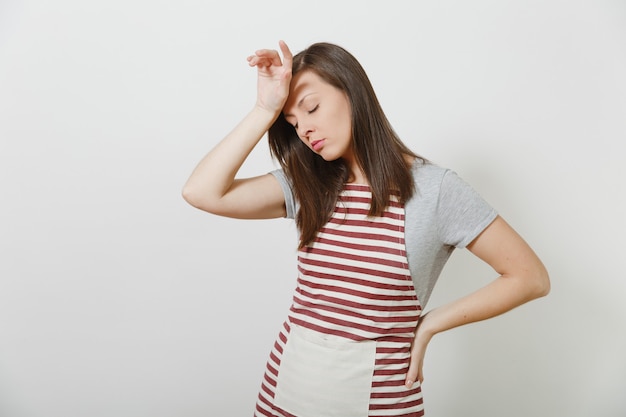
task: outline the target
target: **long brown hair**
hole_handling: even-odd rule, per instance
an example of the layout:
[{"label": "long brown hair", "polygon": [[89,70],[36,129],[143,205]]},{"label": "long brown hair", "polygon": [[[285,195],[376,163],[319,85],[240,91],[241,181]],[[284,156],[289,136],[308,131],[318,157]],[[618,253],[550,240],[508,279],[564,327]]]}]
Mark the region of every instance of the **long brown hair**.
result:
[{"label": "long brown hair", "polygon": [[[398,137],[384,113],[366,73],[355,57],[342,47],[328,43],[315,43],[294,56],[292,71],[293,75],[303,71],[312,71],[329,84],[346,93],[351,109],[352,140],[351,145],[357,161],[368,180],[372,195],[372,201],[369,216],[380,216],[389,203],[391,193],[397,194],[401,202],[406,202],[414,192],[414,183],[410,164],[406,161],[407,157],[423,159],[411,151]],[[327,161],[312,151],[301,141],[292,125],[287,122],[282,113],[269,129],[268,136],[271,153],[281,166],[292,183],[295,197],[300,207],[296,217],[296,223],[300,233],[299,247],[302,248],[313,241],[317,233],[329,219],[333,211],[340,192],[348,180],[349,172],[348,167],[342,159]]]}]

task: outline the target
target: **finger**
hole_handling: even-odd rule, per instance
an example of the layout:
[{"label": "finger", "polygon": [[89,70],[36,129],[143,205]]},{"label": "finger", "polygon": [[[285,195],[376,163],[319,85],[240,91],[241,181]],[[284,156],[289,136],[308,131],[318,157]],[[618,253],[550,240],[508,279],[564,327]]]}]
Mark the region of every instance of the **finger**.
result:
[{"label": "finger", "polygon": [[293,55],[286,43],[282,40],[279,41],[279,46],[283,55],[283,62],[286,67],[291,68],[292,66],[293,59]]},{"label": "finger", "polygon": [[271,49],[262,49],[256,51],[256,55],[262,58],[267,60],[271,64],[269,65],[281,66],[282,62],[279,54],[278,51]]},{"label": "finger", "polygon": [[408,371],[407,372],[405,380],[405,384],[406,388],[412,388],[415,382],[418,381],[419,374],[415,367],[410,366]]},{"label": "finger", "polygon": [[421,384],[423,381],[422,366],[423,362],[420,358],[420,355],[412,354],[410,358],[409,367],[405,379],[405,385],[407,388],[411,388],[415,382],[419,381]]},{"label": "finger", "polygon": [[254,67],[252,66],[263,67],[268,67],[272,65],[272,61],[268,59],[254,55],[253,56],[249,56],[247,59],[249,66]]}]

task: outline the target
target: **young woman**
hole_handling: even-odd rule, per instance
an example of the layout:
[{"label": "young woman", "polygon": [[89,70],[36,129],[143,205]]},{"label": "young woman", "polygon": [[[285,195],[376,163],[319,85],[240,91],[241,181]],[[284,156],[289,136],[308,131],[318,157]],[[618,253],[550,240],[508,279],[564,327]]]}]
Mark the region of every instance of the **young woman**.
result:
[{"label": "young woman", "polygon": [[[453,172],[417,156],[398,138],[383,112],[365,72],[356,59],[342,47],[326,43],[314,44],[294,57],[285,43],[279,42],[280,51],[261,49],[248,58],[249,65],[258,69],[257,104],[232,131],[201,160],[184,186],[183,196],[191,205],[213,214],[245,219],[288,217],[296,220],[299,236],[297,284],[289,314],[271,352],[256,405],[256,416],[342,417],[373,416],[424,416],[421,388],[423,358],[433,335],[465,324],[491,318],[549,292],[549,277],[542,263],[525,241],[467,184]],[[489,265],[500,275],[493,282],[471,294],[425,313],[421,312],[444,265],[454,248],[466,248]],[[267,131],[272,154],[279,162],[282,169],[252,178],[236,178],[240,166]]]}]

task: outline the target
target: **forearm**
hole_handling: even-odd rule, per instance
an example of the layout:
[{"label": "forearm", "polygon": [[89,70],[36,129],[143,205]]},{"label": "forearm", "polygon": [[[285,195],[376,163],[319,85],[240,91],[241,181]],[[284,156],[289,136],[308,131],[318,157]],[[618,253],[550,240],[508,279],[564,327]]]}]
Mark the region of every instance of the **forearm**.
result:
[{"label": "forearm", "polygon": [[275,120],[278,115],[255,106],[233,130],[208,153],[197,165],[184,186],[183,193],[186,200],[194,205],[200,205],[199,198],[206,201],[219,200],[230,189],[237,173],[247,157]]},{"label": "forearm", "polygon": [[526,276],[511,276],[503,275],[496,279],[486,286],[462,298],[432,310],[424,315],[419,325],[419,333],[428,340],[438,333],[467,324],[484,320],[500,315],[536,298],[548,293],[547,275],[540,271],[532,275]]}]

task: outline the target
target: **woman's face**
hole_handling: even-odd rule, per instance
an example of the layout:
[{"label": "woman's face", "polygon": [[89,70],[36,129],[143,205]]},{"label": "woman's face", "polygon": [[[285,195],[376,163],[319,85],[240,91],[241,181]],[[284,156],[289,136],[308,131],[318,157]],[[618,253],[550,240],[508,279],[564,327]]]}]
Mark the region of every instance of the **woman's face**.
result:
[{"label": "woman's face", "polygon": [[351,111],[349,102],[345,93],[321,79],[317,74],[311,71],[303,71],[298,73],[292,78],[289,95],[283,110],[284,116],[287,122],[294,126],[299,137],[308,147],[328,161],[335,160],[341,158],[352,160],[351,140],[352,140]]}]

